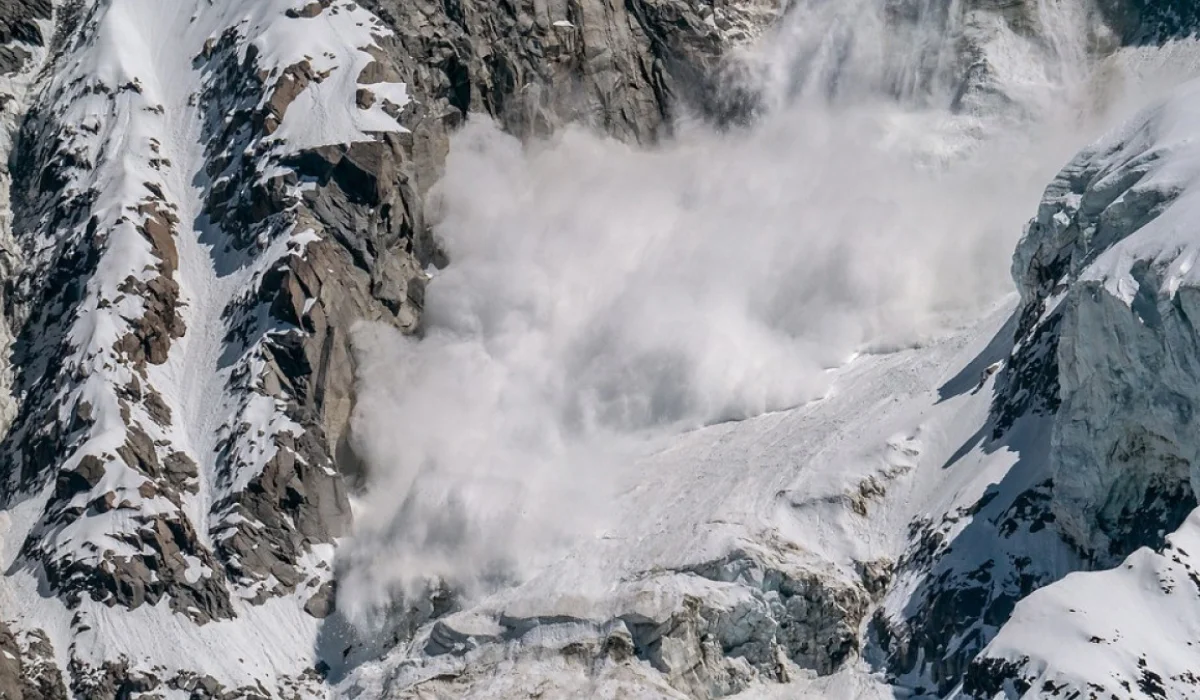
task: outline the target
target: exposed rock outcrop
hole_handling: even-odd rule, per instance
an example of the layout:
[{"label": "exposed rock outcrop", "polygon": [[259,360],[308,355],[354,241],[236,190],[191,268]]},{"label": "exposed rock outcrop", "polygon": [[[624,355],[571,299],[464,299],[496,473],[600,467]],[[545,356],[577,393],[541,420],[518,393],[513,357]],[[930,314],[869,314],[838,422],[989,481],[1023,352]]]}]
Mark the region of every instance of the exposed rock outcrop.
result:
[{"label": "exposed rock outcrop", "polygon": [[[68,604],[77,605],[84,593],[97,601],[134,607],[168,596],[174,609],[200,622],[232,616],[229,597],[211,554],[185,511],[186,494],[198,490],[196,460],[172,441],[175,419],[148,368],[165,366],[174,341],[186,334],[178,281],[179,256],[176,244],[179,205],[170,191],[171,164],[160,158],[159,136],[148,136],[134,148],[137,184],[109,176],[114,156],[106,149],[122,147],[129,135],[109,128],[124,112],[139,110],[164,129],[163,111],[135,78],[116,85],[90,76],[51,83],[25,117],[12,190],[15,227],[23,258],[21,273],[9,287],[6,309],[10,323],[20,329],[14,355],[18,367],[14,390],[24,399],[13,426],[0,446],[6,461],[6,498],[9,505],[30,497],[47,481],[55,484],[43,516],[22,545],[23,567],[41,567]],[[61,22],[86,34],[104,26],[107,7],[70,6]],[[63,53],[70,38],[59,35],[54,49]],[[97,540],[121,544],[95,547]],[[88,43],[75,47],[86,57]]]},{"label": "exposed rock outcrop", "polygon": [[[673,693],[670,697],[719,698],[742,692],[759,682],[784,683],[795,673],[831,674],[859,653],[858,628],[873,600],[863,584],[832,570],[817,570],[790,560],[788,554],[749,546],[722,559],[677,572],[659,572],[614,587],[614,612],[604,616],[586,608],[550,607],[533,617],[521,612],[526,606],[493,612],[473,611],[445,615],[429,626],[415,646],[416,653],[395,668],[392,686],[437,696],[481,692],[499,665],[517,664],[533,685],[568,694],[577,683],[600,689],[623,684],[640,694]],[[615,691],[595,690],[606,698]]]},{"label": "exposed rock outcrop", "polygon": [[0,622],[0,698],[7,700],[65,700],[69,697],[62,675],[57,667],[53,648],[43,631],[34,630],[23,634],[23,639],[18,639],[18,633],[14,633],[5,623]]},{"label": "exposed rock outcrop", "polygon": [[[512,133],[522,136],[544,134],[567,122],[584,122],[626,141],[649,142],[668,128],[670,117],[681,109],[696,108],[712,117],[727,119],[745,107],[721,80],[721,61],[731,48],[760,34],[780,9],[776,0],[732,2],[705,0],[637,0],[629,3],[610,0],[535,2],[528,0],[498,5],[477,0],[457,1],[441,5],[372,0],[366,4],[396,32],[380,44],[417,98],[401,117],[413,132],[413,155],[423,182],[429,186],[446,152],[448,133],[470,113],[490,114]],[[369,84],[385,63],[370,64],[360,81]]]},{"label": "exposed rock outcrop", "polygon": [[11,0],[0,5],[0,75],[10,75],[20,72],[33,57],[33,51],[46,46],[49,42],[40,23],[51,19],[53,7],[52,0]]}]

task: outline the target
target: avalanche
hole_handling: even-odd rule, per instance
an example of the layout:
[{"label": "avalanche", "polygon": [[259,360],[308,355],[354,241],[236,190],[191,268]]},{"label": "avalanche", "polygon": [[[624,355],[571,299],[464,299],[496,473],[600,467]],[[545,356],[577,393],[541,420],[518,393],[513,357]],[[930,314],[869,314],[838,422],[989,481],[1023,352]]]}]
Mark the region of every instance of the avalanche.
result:
[{"label": "avalanche", "polygon": [[[1099,59],[1088,52],[1089,6],[1071,3],[1039,6],[1049,45],[1008,33],[995,15],[973,14],[960,27],[931,8],[914,31],[922,41],[881,57],[862,50],[884,26],[876,4],[816,5],[799,8],[767,53],[771,111],[745,132],[713,134],[698,126],[648,153],[568,132],[547,143],[519,145],[478,124],[458,134],[440,187],[438,228],[454,261],[429,286],[425,335],[420,341],[371,336],[358,419],[380,496],[367,499],[356,538],[342,547],[339,611],[378,638],[402,640],[381,665],[351,660],[344,691],[372,695],[398,688],[439,697],[526,697],[540,693],[712,697],[727,695],[981,697],[1016,688],[984,652],[1021,599],[1071,572],[1110,564],[1078,538],[1096,513],[1073,514],[1077,497],[1119,524],[1120,547],[1146,543],[1135,510],[1145,492],[1147,520],[1168,523],[1190,497],[1143,465],[1130,482],[1090,481],[1063,445],[1072,418],[1058,409],[1074,388],[1067,350],[1099,346],[1111,328],[1079,329],[1054,315],[1065,286],[1082,296],[1091,272],[1059,272],[1059,183],[1095,188],[1099,209],[1078,189],[1062,197],[1068,210],[1101,216],[1096,252],[1108,245],[1103,226],[1120,215],[1134,231],[1146,215],[1121,173],[1084,178],[1071,166],[1052,185],[1012,264],[1021,297],[1007,300],[990,274],[1004,265],[1044,183],[1089,133],[1190,72],[1185,61],[1155,64],[1137,49]],[[976,40],[990,70],[955,96],[942,30]],[[1112,470],[1130,470],[1141,434],[1116,420],[1085,441]],[[1174,136],[1154,127],[1133,148],[1153,153]],[[1163,50],[1194,57],[1193,44]],[[1092,78],[1124,86],[1107,94]],[[365,640],[363,658],[381,651]],[[1088,417],[1112,410],[1089,404]]]}]

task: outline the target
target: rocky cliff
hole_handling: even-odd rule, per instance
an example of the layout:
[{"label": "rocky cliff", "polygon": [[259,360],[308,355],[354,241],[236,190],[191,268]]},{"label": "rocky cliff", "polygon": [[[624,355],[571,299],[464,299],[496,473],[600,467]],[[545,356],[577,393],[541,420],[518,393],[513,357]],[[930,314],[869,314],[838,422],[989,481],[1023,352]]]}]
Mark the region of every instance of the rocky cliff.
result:
[{"label": "rocky cliff", "polygon": [[[1101,571],[1069,577],[1019,603],[1013,618],[967,673],[966,692],[984,698],[1007,688],[1010,694],[1027,696],[1049,683],[1060,692],[1132,693],[1134,697],[1184,697],[1195,692],[1196,680],[1188,671],[1187,646],[1166,622],[1161,641],[1141,637],[1126,614],[1106,609],[1103,599],[1113,596],[1145,614],[1165,615],[1186,626],[1195,615],[1194,594],[1175,588],[1196,581],[1188,549],[1193,546],[1198,456],[1191,433],[1198,375],[1193,264],[1195,244],[1189,232],[1194,220],[1197,160],[1190,133],[1196,117],[1197,88],[1194,82],[1081,153],[1052,183],[1014,258],[1014,272],[1023,295],[1018,347],[1039,346],[1039,353],[1017,352],[1011,373],[1045,377],[1040,404],[1051,420],[1043,515],[1081,559],[1081,568]],[[1030,617],[1069,609],[1069,633],[1038,634]],[[1139,578],[1154,590],[1145,600],[1129,595],[1127,585]],[[1108,647],[1125,634],[1134,638],[1116,653]]]},{"label": "rocky cliff", "polygon": [[[175,686],[200,695],[217,693],[215,678],[177,660],[152,673],[131,670],[137,647],[96,619],[151,609],[204,628],[202,645],[222,638],[221,622],[254,618],[257,605],[293,606],[311,618],[298,628],[315,628],[332,606],[330,545],[351,527],[348,495],[364,478],[348,426],[354,395],[353,325],[366,319],[418,333],[427,265],[445,263],[424,220],[425,194],[438,175],[450,133],[472,113],[488,114],[519,135],[533,135],[576,120],[630,141],[650,142],[665,131],[676,108],[712,112],[722,54],[761,30],[775,10],[767,4],[648,3],[260,3],[248,11],[235,1],[171,4],[103,0],[98,2],[12,2],[1,5],[6,120],[5,317],[12,358],[3,445],[3,506],[12,516],[5,547],[8,573],[62,608],[63,624],[45,622],[58,649],[38,655],[52,641],[28,618],[10,639],[18,665],[2,675],[32,678],[36,659],[54,657],[45,689],[25,687],[25,697],[54,696],[65,683],[75,694],[108,698]],[[307,683],[303,663],[275,660],[265,676],[234,672],[233,681],[275,695],[288,683]]]},{"label": "rocky cliff", "polygon": [[[1018,462],[974,502],[914,529],[913,548],[898,567],[916,586],[916,593],[895,591],[873,619],[875,640],[886,652],[886,665],[897,679],[916,672],[940,694],[963,697],[1184,697],[1194,692],[1194,680],[1166,649],[1176,642],[1121,642],[1123,634],[1138,637],[1132,618],[1103,609],[1125,599],[1140,614],[1192,615],[1187,598],[1170,595],[1192,570],[1184,548],[1192,531],[1189,518],[1197,505],[1194,476],[1197,455],[1189,432],[1195,398],[1196,342],[1190,317],[1192,245],[1187,232],[1196,165],[1189,143],[1195,100],[1193,83],[1082,151],[1052,181],[1016,250],[1011,270],[1021,296],[1008,327],[984,356],[999,368],[988,420],[973,441],[988,453],[1014,452]],[[1132,578],[1157,589],[1147,602],[1130,593]],[[1140,22],[1160,22],[1171,10],[1141,8]],[[1175,35],[1190,33],[1195,24],[1173,24]],[[1172,15],[1172,22],[1187,23],[1186,13]]]}]

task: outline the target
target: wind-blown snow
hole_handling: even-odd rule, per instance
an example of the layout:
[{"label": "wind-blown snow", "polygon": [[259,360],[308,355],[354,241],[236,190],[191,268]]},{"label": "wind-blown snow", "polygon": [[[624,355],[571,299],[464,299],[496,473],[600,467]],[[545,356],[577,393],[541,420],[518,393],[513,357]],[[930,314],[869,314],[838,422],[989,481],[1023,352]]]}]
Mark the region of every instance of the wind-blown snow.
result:
[{"label": "wind-blown snow", "polygon": [[[674,140],[643,151],[572,128],[549,141],[523,145],[486,122],[474,121],[454,138],[431,218],[453,261],[430,282],[422,340],[362,336],[366,355],[355,419],[361,452],[376,472],[357,537],[344,551],[340,601],[366,619],[397,590],[412,594],[433,579],[471,590],[502,585],[536,571],[558,543],[609,526],[624,494],[611,475],[628,463],[638,438],[795,408],[828,395],[832,369],[859,353],[887,352],[922,344],[980,313],[1009,289],[1008,260],[1014,242],[1045,183],[1093,127],[1077,117],[1077,102],[1091,99],[1087,86],[1064,95],[1061,81],[1081,70],[1082,56],[1025,46],[1024,60],[1043,77],[1040,90],[1022,88],[1021,97],[1047,121],[1020,121],[1017,128],[946,110],[948,97],[903,84],[899,69],[945,81],[924,55],[891,40],[878,2],[805,4],[765,50],[766,88],[778,106],[752,128],[721,133],[686,123]],[[847,48],[877,41],[890,53],[862,57]],[[927,41],[949,41],[935,23],[922,26]],[[841,51],[856,58],[845,66],[822,60]]]},{"label": "wind-blown snow", "polygon": [[[830,386],[827,371],[857,352],[911,346],[972,315],[1007,287],[1005,258],[1037,188],[1004,188],[1004,182],[1039,183],[1053,169],[1007,140],[987,157],[1009,159],[1009,172],[977,169],[970,160],[945,171],[923,168],[886,146],[888,124],[849,109],[835,120],[798,111],[749,133],[725,137],[698,134],[652,152],[638,152],[575,130],[529,151],[488,124],[473,124],[456,138],[440,192],[443,216],[438,224],[454,263],[434,278],[426,309],[427,334],[420,340],[399,340],[363,370],[363,376],[387,376],[364,385],[357,411],[367,459],[381,471],[379,494],[408,493],[399,523],[383,524],[387,546],[400,547],[416,522],[437,522],[436,512],[461,497],[461,527],[490,534],[477,545],[502,559],[545,551],[544,540],[595,503],[607,459],[579,456],[622,443],[620,436],[653,428],[674,430],[792,408],[824,396]],[[357,539],[368,552],[378,547],[368,525]],[[400,557],[395,570],[410,576],[421,569]],[[489,560],[453,554],[456,568]],[[343,582],[348,601],[357,599],[352,580]],[[440,565],[429,573],[455,574]]]},{"label": "wind-blown snow", "polygon": [[[375,472],[357,536],[342,549],[339,606],[352,620],[373,629],[397,596],[410,600],[444,584],[465,598],[466,616],[603,620],[617,618],[632,596],[625,584],[653,576],[665,596],[692,579],[670,576],[742,548],[778,546],[830,576],[856,581],[861,563],[900,556],[910,525],[941,518],[950,539],[966,534],[958,564],[997,547],[963,512],[991,492],[1006,509],[1034,476],[1050,430],[1023,424],[1006,444],[984,446],[992,390],[983,358],[1005,312],[955,336],[964,319],[977,318],[1009,290],[1010,251],[1050,175],[1106,121],[1190,70],[1181,63],[1153,64],[1135,51],[1089,66],[1090,15],[1083,3],[1038,3],[1051,45],[1008,32],[994,13],[972,13],[959,27],[929,22],[917,42],[887,37],[877,3],[802,3],[763,60],[773,111],[749,129],[718,133],[686,123],[674,140],[643,151],[572,129],[548,141],[523,144],[476,120],[454,138],[433,218],[453,262],[431,280],[421,340],[365,330],[356,426],[359,448]],[[394,654],[394,670],[362,669],[350,687],[416,683],[439,674],[487,668],[487,648],[456,661],[424,651],[428,629]],[[975,94],[952,96],[948,46],[957,31],[981,37],[993,71]],[[1080,565],[1058,536],[1026,533],[1021,541],[1051,575]],[[901,577],[882,614],[902,619],[935,572]],[[518,665],[477,687],[512,693],[506,679],[564,678],[564,670]],[[950,646],[985,643],[997,630],[982,620],[966,624]],[[804,685],[800,696],[829,697],[835,683]],[[844,686],[877,691],[867,677],[848,671]],[[878,489],[888,495],[863,507],[853,495]],[[1021,571],[996,569],[997,581],[1020,579]],[[846,49],[883,45],[882,55]]]}]

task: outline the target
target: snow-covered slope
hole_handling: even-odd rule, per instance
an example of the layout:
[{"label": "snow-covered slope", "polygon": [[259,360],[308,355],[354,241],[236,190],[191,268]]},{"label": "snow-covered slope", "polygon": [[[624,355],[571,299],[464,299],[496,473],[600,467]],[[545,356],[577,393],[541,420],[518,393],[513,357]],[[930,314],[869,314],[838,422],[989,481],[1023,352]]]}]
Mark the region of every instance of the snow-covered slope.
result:
[{"label": "snow-covered slope", "polygon": [[1197,462],[1193,409],[1196,394],[1195,275],[1198,165],[1193,129],[1200,114],[1200,85],[1193,82],[1081,153],[1053,184],[1013,263],[1021,281],[1027,317],[1041,315],[1027,337],[1042,336],[1056,351],[1044,361],[1058,381],[1049,471],[1054,480],[1051,508],[1060,530],[1099,572],[1073,574],[1023,600],[967,678],[974,690],[1036,697],[1047,689],[1124,697],[1194,697],[1198,692],[1191,636],[1197,610],[1194,563]]},{"label": "snow-covered slope", "polygon": [[[272,311],[272,280],[329,233],[320,220],[306,225],[301,178],[297,157],[318,146],[371,142],[406,131],[384,108],[407,102],[403,84],[374,82],[375,104],[357,105],[358,78],[371,62],[375,36],[388,33],[377,18],[349,4],[313,4],[298,13],[291,2],[162,4],[117,0],[56,8],[55,19],[63,27],[43,70],[50,76],[23,121],[13,204],[21,261],[7,301],[19,334],[13,349],[19,410],[5,440],[5,609],[20,629],[45,631],[73,692],[92,697],[129,684],[177,684],[186,691],[203,677],[218,687],[260,686],[273,694],[313,676],[316,618],[303,610],[328,597],[329,542],[346,531],[350,509],[317,420],[303,411],[304,389],[279,384],[278,348],[301,331],[299,320]],[[307,318],[329,306],[314,300],[303,308]]]}]

